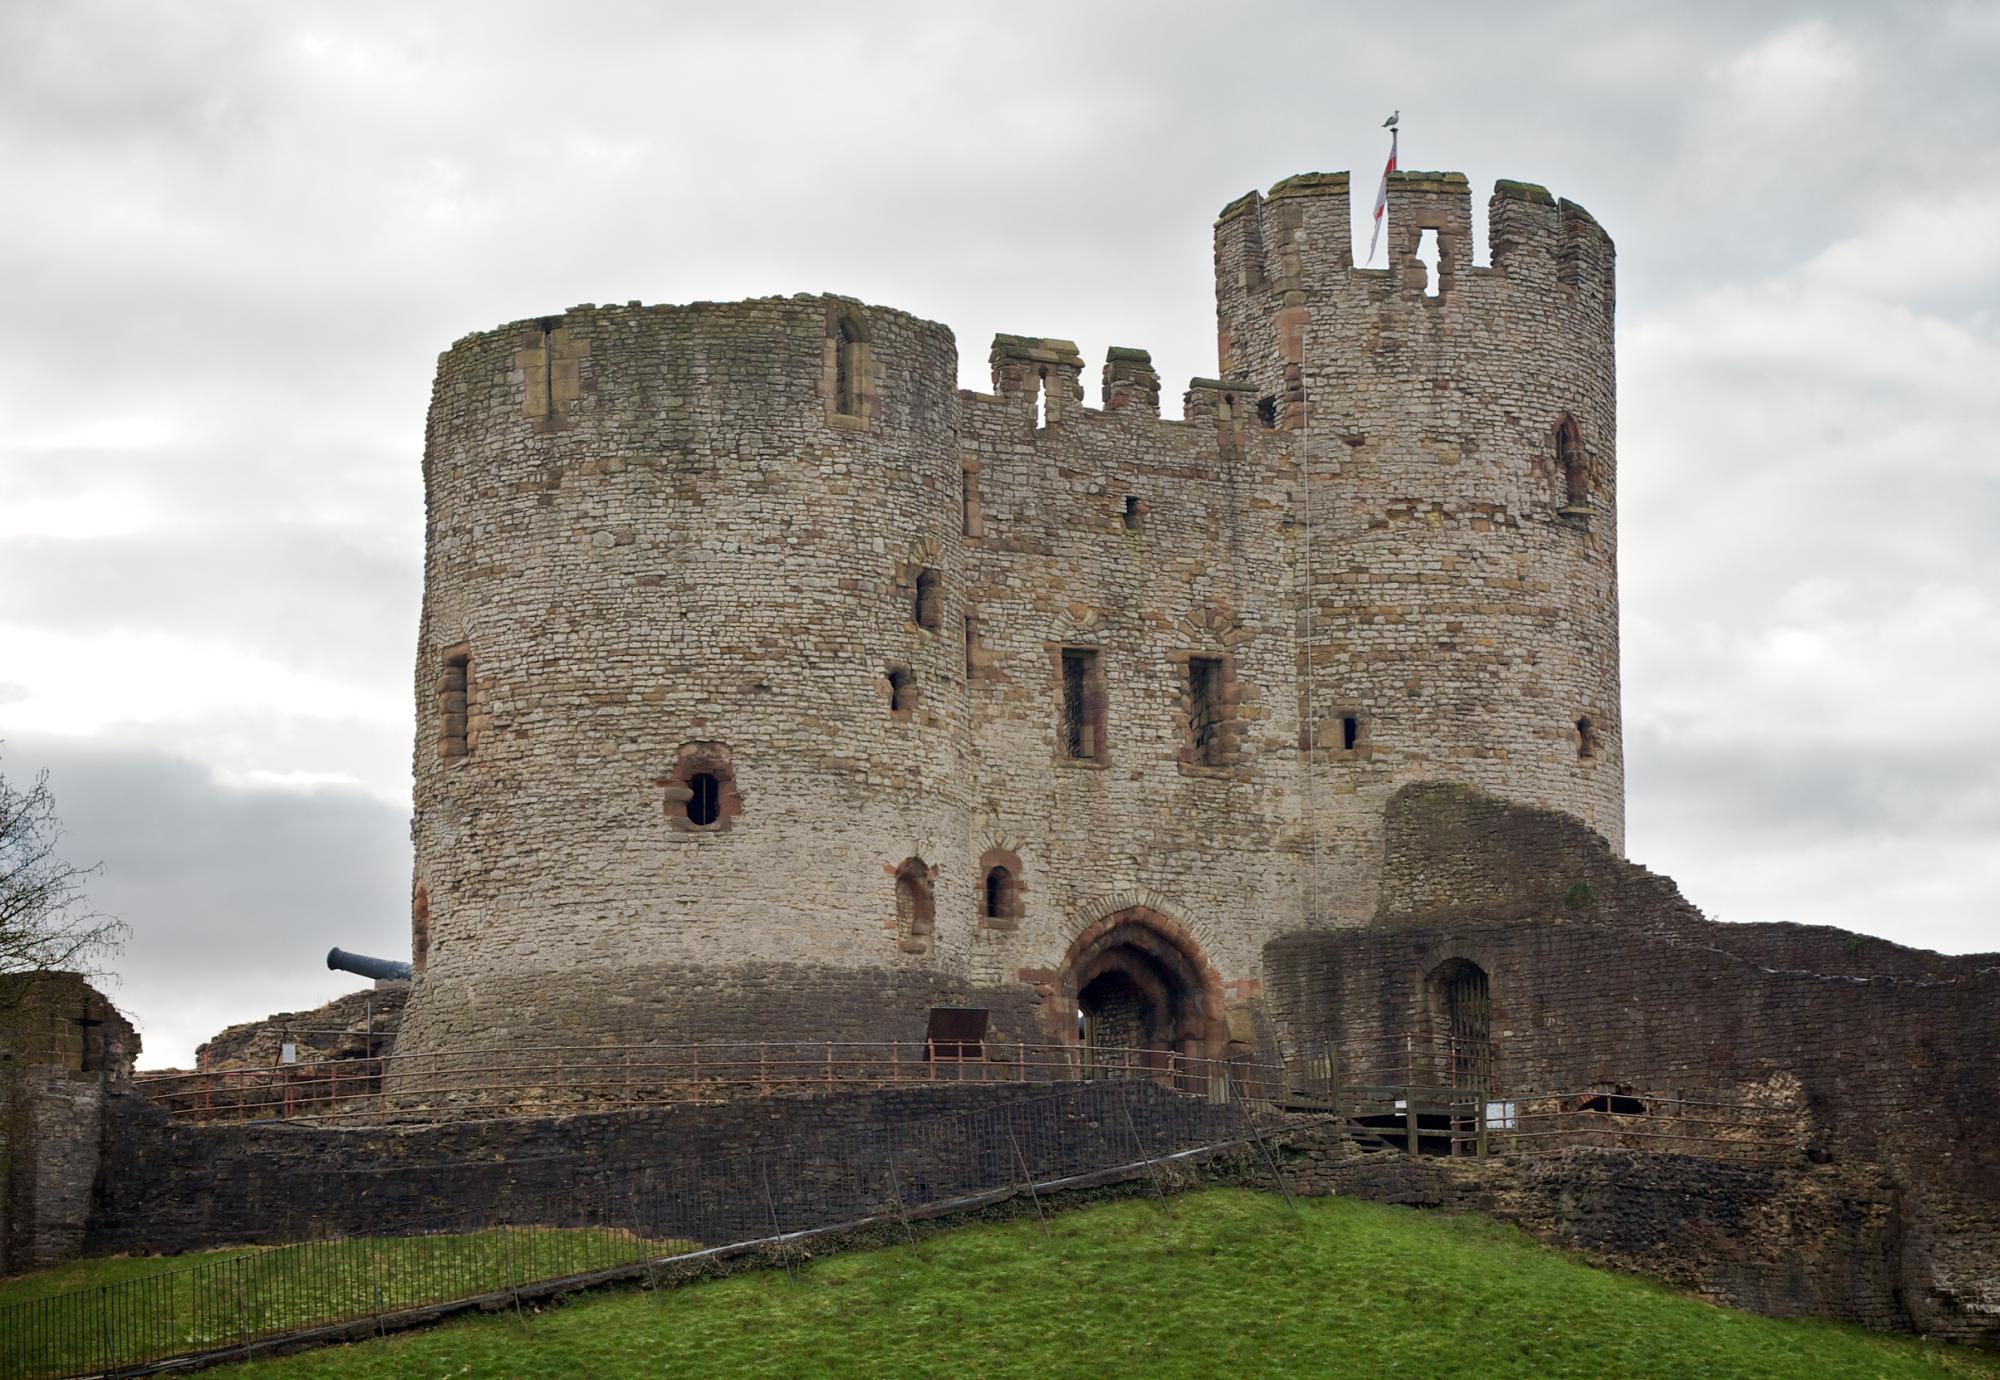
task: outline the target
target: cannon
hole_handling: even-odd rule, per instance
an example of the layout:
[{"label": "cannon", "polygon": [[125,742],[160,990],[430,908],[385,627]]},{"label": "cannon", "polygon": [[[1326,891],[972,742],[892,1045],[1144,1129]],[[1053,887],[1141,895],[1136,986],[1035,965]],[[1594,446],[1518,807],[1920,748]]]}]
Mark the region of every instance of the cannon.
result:
[{"label": "cannon", "polygon": [[329,950],[326,961],[329,970],[344,971],[377,980],[409,980],[413,974],[410,963],[346,952],[335,946]]}]

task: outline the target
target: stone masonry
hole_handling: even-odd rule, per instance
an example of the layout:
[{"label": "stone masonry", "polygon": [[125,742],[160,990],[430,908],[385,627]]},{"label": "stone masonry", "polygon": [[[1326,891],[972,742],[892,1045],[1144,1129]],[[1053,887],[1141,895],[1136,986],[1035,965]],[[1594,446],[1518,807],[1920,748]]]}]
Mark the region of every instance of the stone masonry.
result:
[{"label": "stone masonry", "polygon": [[139,1036],[122,1014],[78,973],[51,972],[0,976],[0,1276],[65,1260],[76,1255],[84,1240],[104,1144],[112,1135],[117,1110],[140,1048]]},{"label": "stone masonry", "polygon": [[[1191,382],[1179,421],[1160,417],[1160,381],[1143,349],[1111,350],[1099,408],[1084,406],[1083,360],[1065,340],[1003,335],[992,344],[992,393],[959,391],[954,337],[945,327],[835,296],[573,310],[463,338],[440,358],[426,439],[426,586],[417,656],[415,981],[398,1048],[433,1053],[536,1040],[919,1039],[934,1003],[985,1005],[1005,1039],[1076,1040],[1080,1005],[1121,1042],[1209,1055],[1276,1043],[1262,1004],[1267,940],[1365,924],[1378,908],[1385,804],[1401,785],[1441,777],[1570,814],[1618,847],[1623,831],[1617,642],[1612,244],[1586,212],[1529,184],[1501,182],[1489,204],[1493,266],[1470,264],[1470,190],[1461,174],[1403,173],[1391,179],[1389,269],[1353,266],[1347,175],[1298,176],[1227,206],[1214,228],[1221,377]],[[1423,233],[1439,243],[1435,283],[1416,254]]]}]

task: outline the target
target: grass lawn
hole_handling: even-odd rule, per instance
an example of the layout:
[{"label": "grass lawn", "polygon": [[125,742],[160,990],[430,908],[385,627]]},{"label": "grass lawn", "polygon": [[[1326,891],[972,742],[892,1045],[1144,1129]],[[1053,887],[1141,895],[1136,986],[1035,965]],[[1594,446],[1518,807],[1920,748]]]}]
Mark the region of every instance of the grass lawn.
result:
[{"label": "grass lawn", "polygon": [[1302,1201],[1294,1218],[1280,1200],[1242,1190],[1210,1190],[1174,1199],[1172,1221],[1148,1200],[1117,1201],[1053,1217],[1048,1245],[1033,1221],[974,1226],[924,1239],[919,1255],[904,1247],[829,1256],[802,1269],[796,1284],[772,1268],[651,1294],[616,1292],[580,1297],[529,1317],[469,1317],[422,1331],[213,1372],[264,1380],[457,1376],[555,1377],[870,1376],[1034,1377],[1081,1376],[1219,1377],[1350,1375],[1374,1377],[1810,1377],[1815,1380],[1894,1380],[1898,1377],[2000,1377],[2000,1358],[1817,1322],[1778,1321],[1709,1306],[1645,1281],[1593,1269],[1484,1218],[1433,1215],[1346,1199]]},{"label": "grass lawn", "polygon": [[360,1239],[277,1247],[248,1247],[163,1257],[84,1260],[0,1282],[0,1375],[105,1364],[107,1343],[116,1359],[126,1363],[239,1341],[246,1313],[252,1335],[269,1335],[305,1326],[504,1289],[511,1279],[525,1282],[606,1268],[676,1250],[672,1242],[650,1242],[618,1230],[537,1228],[401,1238]]}]

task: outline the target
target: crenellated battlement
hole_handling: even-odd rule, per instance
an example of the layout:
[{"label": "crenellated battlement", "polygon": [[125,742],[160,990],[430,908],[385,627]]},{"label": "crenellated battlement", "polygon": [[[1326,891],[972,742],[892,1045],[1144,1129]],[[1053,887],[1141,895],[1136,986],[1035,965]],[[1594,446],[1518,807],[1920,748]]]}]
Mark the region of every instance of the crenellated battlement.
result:
[{"label": "crenellated battlement", "polygon": [[[1473,263],[1471,187],[1463,172],[1414,170],[1395,172],[1388,177],[1384,240],[1387,268],[1353,264],[1350,181],[1348,173],[1301,174],[1281,180],[1265,193],[1252,191],[1224,206],[1215,223],[1215,259],[1219,298],[1338,290],[1340,279],[1349,273],[1386,274],[1400,282],[1426,231],[1437,235],[1441,285],[1445,291],[1478,266]],[[1537,184],[1501,179],[1496,184],[1488,208],[1489,243],[1494,247],[1491,268],[1528,282],[1547,279],[1575,290],[1590,285],[1608,299],[1613,256],[1610,238],[1579,204],[1558,200]],[[1275,306],[1297,306],[1296,301],[1278,301]]]}]

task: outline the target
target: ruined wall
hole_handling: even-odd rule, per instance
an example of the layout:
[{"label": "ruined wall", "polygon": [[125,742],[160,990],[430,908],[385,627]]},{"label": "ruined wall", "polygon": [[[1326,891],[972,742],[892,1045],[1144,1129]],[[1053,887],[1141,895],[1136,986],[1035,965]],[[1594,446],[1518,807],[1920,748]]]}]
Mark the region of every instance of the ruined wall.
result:
[{"label": "ruined wall", "polygon": [[[1216,230],[1224,379],[1194,381],[1179,422],[1159,417],[1160,382],[1143,350],[1112,350],[1098,409],[1083,406],[1082,360],[1066,341],[1004,335],[994,343],[992,394],[956,391],[957,348],[945,327],[831,296],[672,307],[589,307],[464,338],[441,358],[426,442],[426,590],[417,661],[415,981],[402,1049],[459,1049],[534,1039],[913,1038],[937,1002],[989,1005],[1001,1036],[1073,1039],[1078,984],[1120,962],[1177,988],[1151,1039],[1196,1053],[1269,1047],[1257,1015],[1264,941],[1291,928],[1362,923],[1375,909],[1382,804],[1398,783],[1442,774],[1571,811],[1615,840],[1623,833],[1616,705],[1610,245],[1586,218],[1517,190],[1495,198],[1496,267],[1471,269],[1463,180],[1399,184],[1391,213],[1394,275],[1348,265],[1345,177],[1295,179],[1227,209]],[[1551,506],[1550,416],[1574,411],[1592,484],[1586,500]],[[1452,216],[1445,294],[1428,299],[1408,270],[1415,226]],[[1064,652],[1094,655],[1090,750],[1066,746]],[[987,872],[1008,868],[1007,905],[988,902]],[[1582,757],[1576,720],[1597,725]]]},{"label": "ruined wall", "polygon": [[1707,920],[1665,879],[1620,859],[1574,820],[1441,784],[1400,793],[1388,814],[1382,911],[1367,929],[1287,935],[1265,953],[1270,1000],[1288,1049],[1335,1045],[1358,1077],[1393,1071],[1406,1034],[1423,1041],[1440,1032],[1435,982],[1448,963],[1470,960],[1489,975],[1495,1089],[1543,1092],[1614,1086],[1645,1092],[1752,1096],[1796,1084],[1812,1119],[1807,1151],[1823,1163],[1880,1163],[1898,1188],[1910,1251],[1908,1304],[1920,1327],[2000,1305],[2000,1151],[1988,1129],[2000,1087],[2000,956],[1938,956],[1822,927],[1721,925]]},{"label": "ruined wall", "polygon": [[66,1260],[77,1254],[83,1240],[107,1130],[107,1107],[121,1100],[139,1050],[139,1037],[122,1015],[77,973],[48,973],[0,979],[0,1275]]},{"label": "ruined wall", "polygon": [[[1527,1160],[1473,1160],[1364,1153],[1348,1139],[1307,1127],[1284,1138],[1283,1155],[1294,1192],[1346,1195],[1428,1209],[1473,1211],[1514,1223],[1550,1244],[1585,1253],[1601,1265],[1649,1275],[1713,1302],[1772,1316],[1816,1316],[1840,1319],[1878,1330],[1910,1330],[1918,1326],[1905,1300],[1905,1236],[1897,1187],[1874,1165],[1745,1165],[1613,1149],[1587,1149]],[[1947,1319],[1943,1335],[1990,1346],[1994,1333],[1979,1315],[1960,1312]]]},{"label": "ruined wall", "polygon": [[392,1053],[402,1011],[408,999],[409,983],[390,980],[340,997],[308,1011],[276,1013],[261,1020],[230,1026],[196,1048],[194,1068],[208,1070],[237,1067],[266,1068],[280,1064],[284,1044],[295,1044],[297,1062],[382,1056]]}]

